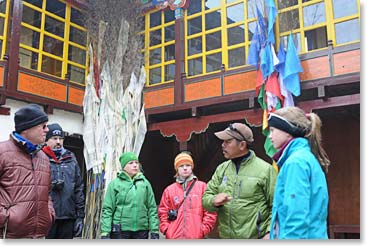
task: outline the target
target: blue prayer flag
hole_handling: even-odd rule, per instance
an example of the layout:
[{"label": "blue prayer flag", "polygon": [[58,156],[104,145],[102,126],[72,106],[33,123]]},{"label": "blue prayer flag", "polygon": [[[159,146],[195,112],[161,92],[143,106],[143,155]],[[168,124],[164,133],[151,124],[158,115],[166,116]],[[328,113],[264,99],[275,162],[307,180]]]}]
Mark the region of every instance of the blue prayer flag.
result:
[{"label": "blue prayer flag", "polygon": [[269,8],[268,21],[268,41],[272,43],[273,45],[275,42],[274,33],[273,29],[277,14],[277,11],[274,0],[268,0],[266,1]]},{"label": "blue prayer flag", "polygon": [[259,32],[257,24],[254,32],[249,49],[248,58],[248,59],[247,63],[251,65],[257,66],[255,67],[258,68],[259,54],[261,47],[259,37]]},{"label": "blue prayer flag", "polygon": [[301,91],[300,86],[299,72],[303,72],[303,69],[301,63],[299,59],[298,54],[293,41],[292,33],[291,33],[288,38],[288,44],[287,48],[285,64],[284,73],[284,84],[288,91],[289,90],[294,96],[299,96]]}]

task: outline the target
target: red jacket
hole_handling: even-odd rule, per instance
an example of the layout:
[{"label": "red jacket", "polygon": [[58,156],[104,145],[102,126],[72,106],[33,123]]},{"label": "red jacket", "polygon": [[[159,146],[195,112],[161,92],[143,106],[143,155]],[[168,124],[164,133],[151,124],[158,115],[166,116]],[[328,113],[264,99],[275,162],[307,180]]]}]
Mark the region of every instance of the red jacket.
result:
[{"label": "red jacket", "polygon": [[[169,222],[167,214],[170,209],[177,209],[184,197],[183,185],[176,182],[168,186],[164,191],[158,209],[158,214],[160,221],[160,231],[165,235],[167,239],[200,239],[206,236],[213,228],[215,224],[217,216],[216,213],[206,211],[202,206],[202,195],[204,194],[206,187],[206,183],[197,180],[183,203],[179,209],[177,219]],[[191,186],[193,180],[188,182],[187,189]]]},{"label": "red jacket", "polygon": [[42,151],[37,152],[32,158],[20,144],[11,139],[0,143],[0,236],[4,234],[6,227],[6,238],[38,238],[46,236],[51,226],[55,216],[53,205],[49,193],[51,185],[51,179],[49,159]]}]

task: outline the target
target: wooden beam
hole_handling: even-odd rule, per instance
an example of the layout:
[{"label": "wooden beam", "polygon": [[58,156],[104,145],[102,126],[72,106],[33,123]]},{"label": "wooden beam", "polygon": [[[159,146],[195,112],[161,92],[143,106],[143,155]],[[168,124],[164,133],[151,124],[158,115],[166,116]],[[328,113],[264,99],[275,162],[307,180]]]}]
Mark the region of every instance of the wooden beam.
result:
[{"label": "wooden beam", "polygon": [[2,106],[0,106],[0,115],[10,115],[10,108]]}]

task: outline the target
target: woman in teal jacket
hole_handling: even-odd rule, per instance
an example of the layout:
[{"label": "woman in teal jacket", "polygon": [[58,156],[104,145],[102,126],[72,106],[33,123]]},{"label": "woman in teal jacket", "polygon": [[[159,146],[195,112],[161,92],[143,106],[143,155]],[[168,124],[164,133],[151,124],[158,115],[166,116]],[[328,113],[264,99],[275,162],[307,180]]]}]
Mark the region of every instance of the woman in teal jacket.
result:
[{"label": "woman in teal jacket", "polygon": [[269,120],[268,118],[270,133],[269,137],[275,147],[278,151],[273,158],[277,163],[279,171],[274,194],[270,235],[270,239],[327,239],[328,191],[326,179],[324,171],[326,172],[330,162],[324,150],[321,145],[321,120],[316,114],[312,113],[306,115],[302,109],[295,107],[286,107],[269,114]]},{"label": "woman in teal jacket", "polygon": [[128,152],[121,155],[119,159],[123,171],[113,180],[109,183],[102,207],[101,234],[101,238],[122,239],[147,239],[149,231],[151,232],[150,238],[155,239],[159,239],[159,221],[157,211],[157,207],[152,188],[150,183],[140,171],[140,165],[137,157],[133,152]]}]

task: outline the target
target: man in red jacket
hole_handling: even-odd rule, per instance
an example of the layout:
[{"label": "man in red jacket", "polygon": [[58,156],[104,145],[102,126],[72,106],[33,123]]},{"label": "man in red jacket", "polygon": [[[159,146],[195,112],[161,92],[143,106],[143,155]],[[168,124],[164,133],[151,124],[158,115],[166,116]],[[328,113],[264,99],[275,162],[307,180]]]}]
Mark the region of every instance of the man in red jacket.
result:
[{"label": "man in red jacket", "polygon": [[167,239],[200,239],[206,237],[213,228],[215,224],[217,216],[216,213],[211,213],[205,210],[202,205],[202,196],[206,188],[206,183],[198,180],[196,176],[193,173],[194,163],[191,155],[187,152],[182,152],[176,156],[174,164],[176,172],[176,182],[170,185],[164,190],[158,210],[158,214],[160,221],[160,231],[164,234]]},{"label": "man in red jacket", "polygon": [[50,229],[54,219],[55,213],[49,192],[51,187],[51,179],[49,159],[43,151],[40,151],[44,145],[46,134],[48,130],[47,126],[48,116],[42,111],[38,105],[31,104],[17,110],[14,117],[15,125],[15,131],[10,134],[10,139],[0,143],[0,231],[2,238],[44,238]]}]

